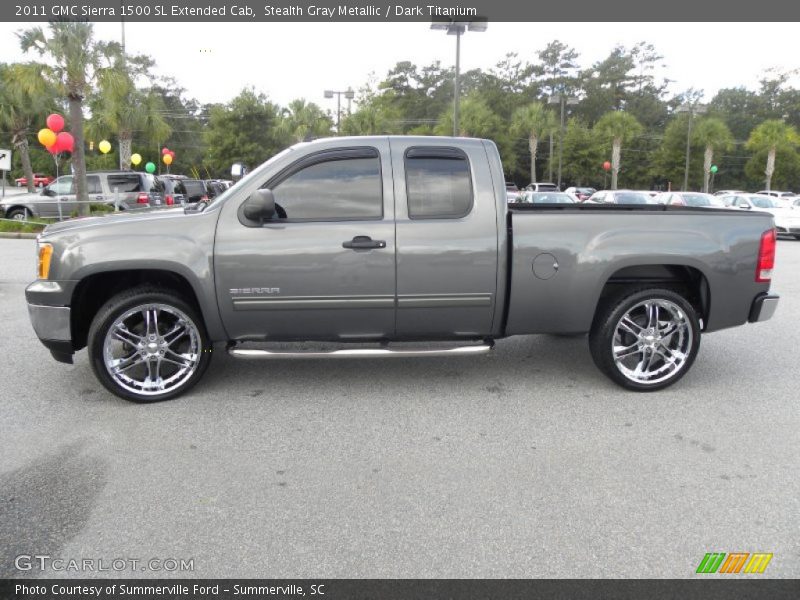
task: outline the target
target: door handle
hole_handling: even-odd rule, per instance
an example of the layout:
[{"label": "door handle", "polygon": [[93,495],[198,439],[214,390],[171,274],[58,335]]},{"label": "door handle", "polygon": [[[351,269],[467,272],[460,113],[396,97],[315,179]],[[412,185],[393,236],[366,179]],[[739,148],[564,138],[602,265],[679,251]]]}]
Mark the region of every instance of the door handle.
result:
[{"label": "door handle", "polygon": [[343,248],[358,250],[365,250],[381,248],[386,248],[386,241],[373,240],[368,236],[356,236],[350,241],[346,241],[341,244]]},{"label": "door handle", "polygon": [[103,200],[103,196],[101,195],[99,195],[94,198],[98,200]]}]

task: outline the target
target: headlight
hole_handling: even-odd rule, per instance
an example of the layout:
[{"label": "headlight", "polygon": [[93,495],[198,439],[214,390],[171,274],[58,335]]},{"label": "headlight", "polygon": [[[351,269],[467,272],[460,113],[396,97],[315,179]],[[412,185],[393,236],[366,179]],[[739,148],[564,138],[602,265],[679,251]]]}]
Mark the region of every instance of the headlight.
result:
[{"label": "headlight", "polygon": [[49,243],[38,243],[38,279],[48,279],[53,251],[53,246]]}]

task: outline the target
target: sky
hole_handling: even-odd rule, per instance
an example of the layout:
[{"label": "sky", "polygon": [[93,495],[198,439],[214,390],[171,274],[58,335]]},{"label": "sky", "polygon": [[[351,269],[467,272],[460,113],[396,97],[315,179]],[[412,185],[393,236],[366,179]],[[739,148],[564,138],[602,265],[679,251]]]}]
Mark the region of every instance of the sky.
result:
[{"label": "sky", "polygon": [[[214,24],[148,23],[125,23],[126,46],[130,53],[146,53],[155,59],[157,73],[174,76],[189,96],[205,102],[227,102],[246,86],[254,87],[282,106],[299,96],[335,112],[336,100],[325,100],[322,91],[362,87],[373,72],[379,80],[399,61],[407,60],[422,66],[439,59],[445,67],[455,62],[455,39],[422,23],[218,23]],[[485,33],[468,32],[462,39],[461,70],[494,67],[508,52],[516,52],[522,60],[536,61],[536,53],[556,38],[580,52],[579,63],[584,68],[607,57],[614,46],[621,44],[630,47],[641,41],[651,42],[663,57],[664,68],[656,75],[673,80],[669,91],[676,93],[692,88],[704,90],[708,102],[719,88],[742,86],[753,90],[769,67],[787,71],[798,68],[796,23],[490,23]],[[14,33],[30,25],[0,22],[0,61],[12,62],[37,58],[21,53]],[[120,40],[121,23],[95,23],[97,39]]]}]

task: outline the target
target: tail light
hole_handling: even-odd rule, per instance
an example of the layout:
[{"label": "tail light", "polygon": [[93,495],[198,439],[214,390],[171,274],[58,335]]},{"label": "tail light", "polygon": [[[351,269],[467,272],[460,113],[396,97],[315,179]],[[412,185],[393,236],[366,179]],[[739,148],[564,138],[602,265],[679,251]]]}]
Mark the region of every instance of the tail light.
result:
[{"label": "tail light", "polygon": [[209,199],[207,195],[203,195],[200,199],[200,202],[208,202]]},{"label": "tail light", "polygon": [[169,206],[175,205],[174,204],[174,199],[172,195],[166,195],[165,198],[165,204]]},{"label": "tail light", "polygon": [[776,230],[773,228],[762,233],[760,242],[757,267],[755,281],[761,283],[767,283],[771,281],[772,271],[774,267],[776,246]]},{"label": "tail light", "polygon": [[148,204],[149,202],[149,197],[147,193],[139,193],[137,197],[137,203],[140,204]]}]

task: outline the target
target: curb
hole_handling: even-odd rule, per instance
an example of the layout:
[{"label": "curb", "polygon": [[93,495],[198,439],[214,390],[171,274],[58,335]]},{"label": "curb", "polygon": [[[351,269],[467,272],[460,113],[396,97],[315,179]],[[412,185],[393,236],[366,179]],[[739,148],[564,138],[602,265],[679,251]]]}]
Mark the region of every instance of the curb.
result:
[{"label": "curb", "polygon": [[0,232],[0,239],[35,239],[40,234],[36,233],[14,232]]}]

